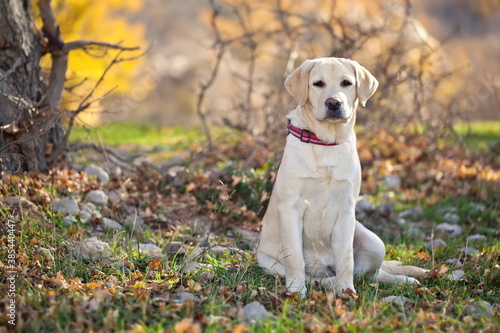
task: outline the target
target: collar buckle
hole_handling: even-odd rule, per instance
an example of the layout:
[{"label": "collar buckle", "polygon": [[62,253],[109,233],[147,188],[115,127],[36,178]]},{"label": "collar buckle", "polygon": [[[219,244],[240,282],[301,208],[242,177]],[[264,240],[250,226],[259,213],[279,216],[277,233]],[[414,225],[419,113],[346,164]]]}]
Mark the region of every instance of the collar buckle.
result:
[{"label": "collar buckle", "polygon": [[[301,132],[300,138],[299,138],[301,142],[309,143],[311,139],[312,132],[306,129],[302,129]],[[308,134],[307,139],[307,141],[303,139],[304,137],[304,133]]]}]

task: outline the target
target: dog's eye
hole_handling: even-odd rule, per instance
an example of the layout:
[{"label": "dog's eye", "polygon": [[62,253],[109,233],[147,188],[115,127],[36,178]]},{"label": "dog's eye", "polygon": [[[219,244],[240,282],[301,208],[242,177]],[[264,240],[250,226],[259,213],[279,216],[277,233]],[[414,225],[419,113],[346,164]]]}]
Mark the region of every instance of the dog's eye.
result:
[{"label": "dog's eye", "polygon": [[343,80],[341,83],[341,86],[344,87],[351,86],[352,84],[351,82],[347,80]]},{"label": "dog's eye", "polygon": [[326,86],[326,85],[323,81],[319,80],[313,83],[314,86],[322,88]]}]

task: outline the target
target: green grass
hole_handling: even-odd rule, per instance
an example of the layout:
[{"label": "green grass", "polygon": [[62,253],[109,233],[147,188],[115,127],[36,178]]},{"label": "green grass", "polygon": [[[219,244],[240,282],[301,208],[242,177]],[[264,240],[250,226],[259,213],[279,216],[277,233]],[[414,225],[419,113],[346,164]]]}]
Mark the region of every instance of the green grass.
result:
[{"label": "green grass", "polygon": [[[70,136],[70,142],[95,142],[95,143],[113,146],[124,146],[131,145],[141,147],[163,147],[172,151],[184,149],[192,144],[201,145],[206,145],[206,137],[201,127],[193,127],[187,128],[180,126],[167,127],[162,125],[141,123],[114,122],[102,125],[95,128],[91,128],[75,127]],[[500,136],[500,121],[479,121],[468,123],[460,123],[455,126],[456,133],[460,135],[469,149],[474,152],[482,152],[487,151],[492,144],[499,140]],[[237,131],[218,127],[212,127],[211,131],[214,138],[224,139],[230,142],[235,140],[241,136]],[[450,137],[444,144],[457,144],[456,140]],[[357,125],[356,130],[359,134],[363,132],[363,128]],[[424,130],[417,130],[420,134]]]},{"label": "green grass", "polygon": [[473,151],[486,151],[492,143],[497,142],[500,138],[500,121],[483,121],[479,122],[473,122],[470,124],[464,123],[456,124],[455,129],[459,135],[461,135],[464,139],[468,148]]},{"label": "green grass", "polygon": [[[47,332],[100,331],[174,332],[183,319],[189,318],[205,332],[231,331],[239,324],[245,325],[249,332],[305,332],[330,330],[348,332],[439,331],[499,331],[498,302],[500,295],[500,243],[498,237],[498,226],[500,222],[500,205],[495,201],[485,202],[485,210],[480,211],[470,205],[470,198],[453,194],[432,206],[424,206],[425,234],[430,236],[434,224],[445,222],[442,210],[455,206],[464,237],[451,238],[441,236],[448,246],[430,253],[425,247],[427,241],[408,237],[398,237],[386,243],[386,259],[395,259],[427,269],[438,268],[448,259],[461,258],[466,279],[452,282],[448,277],[453,268],[441,275],[421,279],[422,287],[373,283],[369,276],[355,278],[355,287],[359,297],[341,299],[312,283],[305,300],[289,299],[284,293],[286,287],[284,278],[266,274],[257,264],[254,251],[219,256],[207,255],[196,260],[205,265],[195,272],[184,272],[190,256],[169,257],[161,261],[161,270],[151,268],[152,258],[137,251],[134,245],[140,242],[154,243],[162,248],[171,241],[182,241],[192,252],[199,237],[191,226],[179,226],[172,230],[165,225],[160,229],[145,229],[143,233],[127,231],[116,233],[96,231],[97,223],[80,223],[68,228],[62,222],[62,217],[44,209],[48,222],[43,223],[29,216],[13,217],[12,212],[0,205],[0,222],[16,217],[18,229],[17,248],[26,257],[15,294],[22,295],[18,302],[19,332],[24,324],[26,332],[43,331]],[[116,123],[102,126],[92,133],[94,141],[114,146],[133,145],[144,147],[162,146],[172,150],[181,150],[190,144],[199,144],[206,139],[200,129],[169,128],[153,125]],[[266,168],[254,170],[229,170],[235,175],[243,177],[234,196],[249,207],[259,207],[262,191],[270,191],[264,177]],[[80,240],[96,234],[102,240],[108,242],[112,250],[111,257],[92,262],[73,256],[74,249]],[[486,124],[475,122],[472,126],[475,138],[467,144],[479,150],[498,139],[500,123]],[[247,323],[237,318],[241,308],[255,299],[264,305],[272,317],[257,323]],[[498,307],[494,316],[475,319],[462,311],[468,303],[479,300],[487,301]],[[412,301],[402,308],[393,304],[382,304],[381,299],[387,296],[404,296]],[[81,288],[59,286],[51,280],[59,272],[68,281],[79,279]],[[220,190],[210,187],[197,192],[199,200],[216,201]],[[181,304],[173,302],[181,291],[191,292],[203,300]],[[239,241],[221,234],[212,243],[232,248]],[[479,233],[487,235],[486,244],[468,244],[466,235]],[[464,257],[457,250],[467,245],[482,251],[479,256]],[[90,140],[86,130],[76,129],[71,136],[71,141]],[[214,135],[231,140],[237,133],[215,129]],[[43,188],[52,198],[58,195],[57,185],[48,183]],[[12,182],[8,194],[22,194],[16,180]],[[5,235],[0,244],[0,263],[5,263]],[[38,250],[39,246],[50,250],[54,257],[53,263]],[[130,272],[115,269],[119,262],[129,262]],[[415,202],[396,204],[396,211],[406,208]],[[220,202],[216,212],[235,214],[222,208],[224,202]],[[105,284],[116,278],[115,291]],[[0,299],[5,299],[5,289],[0,289]],[[397,229],[402,227],[389,224],[387,228]],[[173,193],[182,201],[182,192]],[[380,199],[382,203],[385,189],[381,189]],[[5,279],[0,276],[0,284],[4,285]],[[140,180],[147,183],[147,174]],[[397,192],[392,200],[399,201]],[[94,283],[99,284],[97,288],[89,287]],[[275,168],[272,162],[266,167]],[[165,302],[154,297],[170,300]],[[2,320],[0,326],[7,326]]]},{"label": "green grass", "polygon": [[187,145],[203,140],[202,131],[198,128],[185,128],[180,126],[168,127],[152,124],[145,124],[118,122],[115,122],[102,125],[96,128],[87,130],[86,128],[78,127],[73,130],[70,137],[70,142],[76,142],[92,140],[98,143],[101,142],[106,145],[121,145],[132,144],[142,146],[152,146],[156,145],[165,146],[174,146],[182,143]]},{"label": "green grass", "polygon": [[[113,258],[122,258],[131,262],[134,268],[127,274],[118,273],[105,259],[92,263],[71,256],[73,245],[81,233],[90,231],[90,226],[84,225],[68,228],[60,223],[61,217],[50,213],[46,224],[25,217],[18,247],[30,260],[27,278],[20,281],[17,293],[24,296],[24,305],[17,310],[24,323],[32,319],[25,331],[104,331],[108,330],[154,332],[173,331],[182,319],[190,318],[206,332],[230,331],[237,325],[242,323],[252,332],[305,332],[330,328],[359,332],[413,330],[418,331],[460,329],[465,331],[490,328],[494,330],[500,328],[500,318],[496,316],[474,319],[461,311],[471,301],[484,300],[494,304],[500,299],[499,271],[500,243],[495,235],[489,235],[487,245],[478,248],[484,253],[477,257],[462,258],[465,281],[452,281],[447,278],[453,268],[441,276],[422,279],[422,286],[374,284],[370,277],[357,277],[354,284],[359,297],[343,299],[340,303],[334,295],[316,285],[309,285],[310,291],[304,300],[289,299],[284,295],[285,279],[266,274],[258,266],[252,252],[219,256],[207,255],[196,260],[207,265],[193,273],[181,271],[189,256],[162,262],[162,270],[150,275],[152,258],[136,252],[132,245],[137,241],[154,242],[162,247],[171,240],[180,240],[188,244],[193,234],[189,228],[171,233],[147,230],[141,235],[107,233],[99,238],[111,244]],[[386,259],[402,259],[405,264],[411,264],[426,268],[440,267],[444,260],[460,256],[457,249],[466,245],[466,238],[443,238],[449,246],[436,250],[429,259],[422,259],[417,253],[425,252],[425,241],[400,238],[390,244],[386,244],[387,254]],[[446,201],[426,210],[426,217],[431,219],[441,207],[457,206],[457,213],[464,219],[498,219],[497,206],[488,206],[488,214],[472,210],[462,198],[454,202]],[[43,275],[52,278],[59,270],[68,281],[79,277],[82,284],[107,281],[116,278],[117,291],[111,295],[106,287],[76,290],[61,287],[39,277]],[[256,299],[268,309],[272,317],[257,323],[246,323],[238,319],[237,314],[241,307]],[[180,304],[152,300],[157,296],[173,299],[180,290],[185,290],[204,300]],[[412,302],[404,307],[381,303],[381,298],[394,295],[408,297]],[[53,263],[37,255],[36,247],[55,248]],[[234,240],[218,237],[214,243],[231,246]],[[9,213],[6,209],[0,211],[2,220],[7,218]],[[199,288],[190,289],[190,281],[199,282]],[[0,261],[5,261],[1,251]],[[137,279],[139,273],[143,278]]]},{"label": "green grass", "polygon": [[[188,128],[181,126],[174,126],[168,127],[156,124],[117,122],[109,123],[93,128],[75,127],[70,136],[70,141],[73,142],[91,141],[113,146],[126,145],[131,145],[149,147],[155,146],[177,148],[188,147],[192,144],[199,144],[206,141],[206,136],[201,127],[192,127]],[[210,131],[214,138],[227,137],[239,136],[237,132],[229,129],[214,127]]]}]

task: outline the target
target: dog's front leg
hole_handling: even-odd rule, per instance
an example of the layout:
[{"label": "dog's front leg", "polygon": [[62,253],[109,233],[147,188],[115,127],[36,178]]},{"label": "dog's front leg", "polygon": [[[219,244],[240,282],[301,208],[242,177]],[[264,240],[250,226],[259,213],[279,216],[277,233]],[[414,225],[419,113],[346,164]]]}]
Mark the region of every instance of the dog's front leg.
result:
[{"label": "dog's front leg", "polygon": [[301,297],[305,297],[306,292],[305,283],[305,263],[303,255],[303,244],[302,239],[303,225],[303,221],[300,217],[298,209],[285,204],[278,206],[281,239],[283,248],[283,255],[286,271],[286,284],[290,293],[299,292]]},{"label": "dog's front leg", "polygon": [[332,231],[332,245],[336,276],[334,288],[338,293],[348,289],[355,291],[353,283],[354,265],[353,245],[355,226],[354,204],[346,203],[339,212]]}]

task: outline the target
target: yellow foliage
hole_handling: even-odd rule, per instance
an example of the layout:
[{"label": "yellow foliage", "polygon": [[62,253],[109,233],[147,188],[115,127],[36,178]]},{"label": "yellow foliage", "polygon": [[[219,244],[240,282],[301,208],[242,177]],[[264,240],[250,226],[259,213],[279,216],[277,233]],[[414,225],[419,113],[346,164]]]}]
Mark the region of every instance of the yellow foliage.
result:
[{"label": "yellow foliage", "polygon": [[[143,3],[139,0],[131,0],[127,1],[115,0],[98,1],[94,0],[57,0],[52,3],[57,22],[59,25],[64,43],[79,40],[89,40],[98,42],[115,43],[122,42],[122,46],[137,46],[144,47],[145,33],[145,27],[141,24],[132,24],[127,21],[126,14],[141,10]],[[102,48],[94,47],[86,51],[82,50],[71,51],[68,58],[68,69],[66,75],[67,80],[66,87],[77,85],[85,80],[82,84],[74,88],[71,94],[65,90],[61,107],[70,110],[75,109],[82,97],[86,95],[95,85],[118,51],[110,50],[106,51]],[[133,77],[140,65],[142,58],[128,62],[123,62],[115,66],[106,74],[105,78],[93,96],[98,97],[113,89],[114,93],[124,94],[130,91],[133,86]],[[99,115],[88,113],[80,116],[81,121],[94,123],[99,120]],[[45,56],[42,60],[42,66],[49,69],[51,64],[50,56]],[[98,105],[89,111],[94,112],[100,109]],[[130,53],[124,53],[124,57],[128,57],[134,54]],[[34,0],[33,9],[38,10]]]}]

